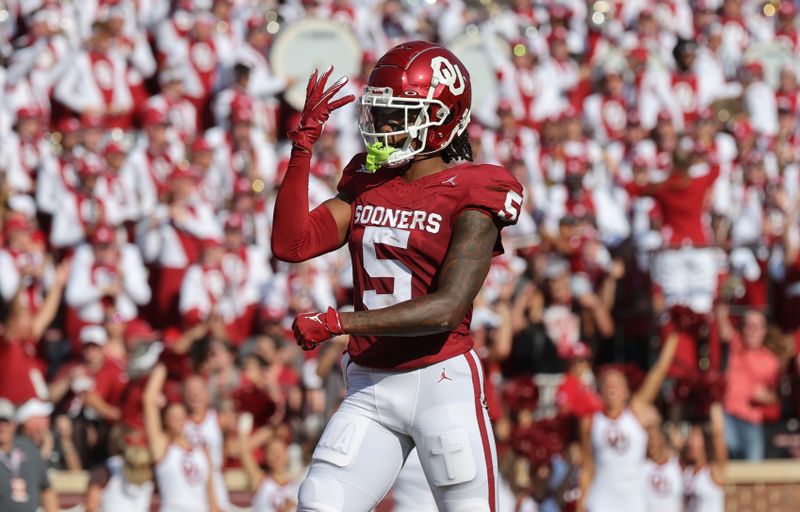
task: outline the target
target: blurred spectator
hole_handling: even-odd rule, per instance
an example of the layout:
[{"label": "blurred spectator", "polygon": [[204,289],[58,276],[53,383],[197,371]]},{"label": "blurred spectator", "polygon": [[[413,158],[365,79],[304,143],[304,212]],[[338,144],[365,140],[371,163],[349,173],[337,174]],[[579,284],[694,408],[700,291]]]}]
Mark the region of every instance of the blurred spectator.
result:
[{"label": "blurred spectator", "polygon": [[41,239],[41,232],[35,231],[32,221],[23,214],[16,213],[7,216],[4,227],[6,245],[0,250],[0,296],[5,303],[9,304],[20,290],[24,306],[35,312],[40,308],[45,295],[45,278],[52,278],[52,264],[46,260],[45,249]]},{"label": "blurred spectator", "polygon": [[[110,319],[120,324],[134,320],[138,315],[138,309],[150,302],[151,294],[147,279],[147,272],[141,260],[140,253],[134,245],[119,242],[117,232],[108,225],[100,225],[93,230],[88,244],[82,245],[76,249],[72,269],[66,290],[65,298],[71,316],[67,324],[68,332],[73,340],[78,339],[82,325],[99,325]],[[74,350],[76,354],[81,351],[75,343]]]},{"label": "blurred spectator", "polygon": [[[626,377],[620,369],[608,368],[600,375],[600,393],[603,404],[603,410],[581,419],[580,429],[584,463],[581,479],[581,495],[577,510],[600,510],[615,509],[630,511],[643,510],[646,505],[646,485],[645,476],[648,423],[652,418],[649,411],[659,392],[675,354],[678,342],[678,335],[674,333],[666,338],[658,359],[647,375],[639,388],[633,393]],[[624,493],[619,490],[626,489]]]},{"label": "blurred spectator", "polygon": [[18,425],[18,431],[37,448],[46,465],[50,467],[58,463],[58,454],[55,450],[54,436],[50,428],[50,416],[54,410],[52,403],[33,398],[20,405],[17,409],[15,420]]},{"label": "blurred spectator", "polygon": [[145,253],[155,256],[150,260],[156,262],[158,287],[154,290],[154,311],[161,326],[179,325],[179,300],[181,284],[186,270],[199,256],[199,247],[203,240],[220,240],[221,230],[212,208],[200,195],[197,185],[197,176],[189,169],[175,167],[170,175],[168,203],[159,205],[142,228],[144,239],[139,242],[145,246]]},{"label": "blurred spectator", "polygon": [[710,233],[704,227],[704,216],[707,210],[703,199],[719,175],[719,168],[716,163],[705,160],[700,149],[692,147],[689,138],[681,141],[682,147],[676,155],[675,168],[664,182],[656,184],[631,183],[626,187],[633,196],[645,195],[652,196],[660,208],[663,219],[662,234],[665,246],[653,262],[653,280],[659,285],[667,307],[683,305],[698,313],[708,313],[711,309],[717,284],[717,272],[712,251],[708,248]]},{"label": "blurred spectator", "polygon": [[239,428],[239,435],[242,464],[247,474],[250,488],[254,493],[253,502],[253,508],[260,510],[273,510],[277,512],[291,512],[295,509],[299,487],[297,476],[290,473],[288,454],[286,441],[277,433],[270,437],[263,443],[264,457],[263,465],[258,464],[253,455],[254,446],[250,443],[250,430],[252,426],[252,417],[243,415]]},{"label": "blurred spectator", "polygon": [[161,394],[167,375],[167,368],[162,364],[158,364],[149,378],[143,396],[145,427],[150,454],[154,463],[154,471],[161,498],[161,510],[187,510],[216,512],[217,508],[211,471],[211,465],[208,453],[204,448],[194,446],[186,437],[187,410],[182,402],[170,402],[163,404],[165,398]]},{"label": "blurred spectator", "polygon": [[195,375],[185,380],[183,384],[183,394],[189,415],[186,427],[185,435],[195,448],[207,451],[210,459],[213,484],[218,507],[222,511],[231,509],[227,489],[223,480],[222,469],[224,460],[223,453],[223,432],[221,425],[224,420],[217,411],[210,407],[210,398],[206,383],[202,377]]},{"label": "blurred spectator", "polygon": [[591,351],[585,343],[577,342],[570,350],[566,356],[568,363],[563,382],[559,386],[556,396],[556,403],[559,409],[559,413],[577,417],[589,416],[602,409],[601,399],[594,389],[594,375],[591,369]]},{"label": "blurred spectator", "polygon": [[150,510],[150,505],[154,491],[153,474],[150,457],[144,442],[144,437],[132,435],[126,437],[121,448],[123,453],[109,458],[106,463],[92,471],[84,505],[86,512],[112,512],[120,510],[143,511]]},{"label": "blurred spectator", "polygon": [[683,476],[679,456],[664,432],[660,415],[653,407],[650,413],[653,417],[645,421],[649,426],[647,430],[648,436],[646,472],[646,488],[647,510],[655,512],[681,512],[683,508]]},{"label": "blurred spectator", "polygon": [[46,468],[38,449],[24,435],[16,436],[17,421],[13,404],[4,398],[0,398],[0,464],[0,505],[4,511],[15,512],[33,512],[42,509],[46,512],[55,512],[59,509],[56,495],[51,487]]},{"label": "blurred spectator", "polygon": [[710,409],[710,428],[700,425],[693,425],[691,431],[686,440],[684,450],[684,478],[685,508],[690,511],[706,511],[721,512],[725,510],[725,493],[723,488],[728,457],[725,444],[725,430],[722,406],[718,403],[713,403]]},{"label": "blurred spectator", "polygon": [[23,290],[19,289],[9,304],[5,305],[4,315],[0,324],[4,328],[0,335],[0,366],[5,370],[0,373],[0,397],[5,397],[18,406],[33,398],[47,399],[48,394],[43,362],[37,357],[38,349],[43,335],[57,314],[62,295],[70,268],[70,261],[65,261],[57,268],[54,279],[40,307],[34,311],[23,299]]},{"label": "blurred spectator", "polygon": [[133,121],[134,100],[128,81],[128,64],[124,55],[114,48],[115,36],[112,26],[109,22],[97,21],[92,24],[92,35],[85,50],[72,53],[65,75],[54,87],[54,97],[78,114],[98,114],[103,116],[103,125],[107,128],[130,128]]},{"label": "blurred spectator", "polygon": [[725,437],[731,458],[742,458],[748,460],[763,460],[765,442],[762,424],[765,420],[769,420],[773,409],[769,406],[778,403],[777,390],[780,367],[778,358],[764,343],[767,336],[767,321],[763,313],[753,310],[748,311],[742,316],[742,331],[737,331],[731,323],[726,306],[720,306],[718,317],[721,341],[729,343],[729,356],[726,374],[726,390],[723,402],[725,413]]},{"label": "blurred spectator", "polygon": [[60,196],[58,207],[54,210],[50,242],[53,247],[67,251],[74,250],[79,245],[89,240],[95,230],[104,225],[117,228],[123,219],[123,212],[115,197],[108,193],[108,182],[106,178],[106,163],[95,155],[89,154],[75,161],[78,183],[74,189],[64,191]]},{"label": "blurred spectator", "polygon": [[108,335],[104,328],[99,326],[86,326],[81,329],[79,337],[81,344],[81,361],[64,365],[54,377],[49,389],[51,399],[57,406],[59,413],[63,414],[71,421],[75,431],[75,442],[79,449],[83,465],[88,466],[90,461],[103,458],[106,452],[110,424],[121,419],[120,403],[127,380],[123,370],[113,361],[105,357],[104,348],[108,341]]},{"label": "blurred spectator", "polygon": [[13,132],[5,135],[6,139],[0,148],[5,170],[7,184],[11,191],[29,194],[35,192],[37,184],[37,174],[48,172],[55,164],[52,154],[48,147],[44,135],[42,111],[34,107],[23,107],[16,112],[16,121]]}]

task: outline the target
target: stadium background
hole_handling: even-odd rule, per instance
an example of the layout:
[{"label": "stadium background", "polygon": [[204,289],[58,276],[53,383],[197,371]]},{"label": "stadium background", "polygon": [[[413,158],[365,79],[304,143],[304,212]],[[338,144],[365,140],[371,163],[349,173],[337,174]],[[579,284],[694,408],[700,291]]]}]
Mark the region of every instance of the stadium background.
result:
[{"label": "stadium background", "polygon": [[[558,394],[559,383],[586,343],[595,372],[607,364],[622,365],[634,382],[656,357],[664,326],[687,317],[682,344],[660,407],[672,425],[698,418],[714,397],[735,404],[748,399],[726,398],[725,381],[751,377],[728,373],[729,349],[719,333],[720,313],[738,323],[748,308],[764,312],[770,320],[766,346],[779,371],[769,379],[770,405],[756,407],[755,424],[763,423],[766,458],[790,459],[798,455],[798,274],[799,115],[797,9],[793,2],[726,0],[512,2],[409,1],[159,1],[11,2],[0,7],[0,82],[4,92],[0,112],[0,214],[3,222],[0,279],[6,329],[13,319],[42,318],[48,293],[56,290],[60,304],[40,336],[2,354],[2,368],[39,369],[50,388],[49,398],[40,384],[0,379],[0,394],[20,405],[35,397],[53,405],[49,460],[56,472],[67,469],[60,436],[69,435],[81,450],[80,464],[86,472],[108,455],[85,439],[87,425],[99,432],[136,424],[137,408],[122,397],[155,340],[163,342],[175,389],[192,364],[207,374],[217,408],[231,415],[252,411],[264,425],[287,428],[298,448],[311,446],[342,393],[332,347],[320,372],[320,354],[301,355],[286,330],[294,313],[349,303],[348,255],[342,252],[294,267],[269,259],[271,201],[288,158],[285,130],[295,122],[307,73],[330,63],[351,77],[353,92],[363,85],[373,60],[399,41],[423,38],[448,45],[467,62],[477,91],[470,133],[477,160],[505,164],[526,186],[526,212],[504,241],[507,253],[494,264],[475,309],[474,330],[490,373],[492,418],[507,461],[503,474],[521,497],[537,471],[557,454],[569,455],[570,436],[556,434],[580,412],[585,397]],[[652,271],[657,255],[671,244],[676,212],[635,195],[630,185],[663,180],[670,173],[672,149],[678,147],[718,167],[720,174],[701,207],[703,240],[687,244],[713,253],[713,290],[679,289],[671,297],[687,307],[713,299],[713,308],[701,317],[671,308]],[[798,495],[796,467],[782,463],[731,466],[732,481],[741,484],[729,501],[728,510],[788,510]],[[333,194],[341,167],[360,147],[353,108],[335,114],[316,150],[310,198],[316,204]],[[120,388],[103,381],[103,399],[116,409],[99,415],[84,400],[102,379],[81,364],[85,342],[103,345],[105,362]],[[55,479],[68,503],[86,480],[73,470]],[[122,266],[98,262],[98,249],[126,241]],[[199,324],[209,326],[184,355],[181,335]],[[60,291],[57,267],[64,259],[73,261]],[[59,383],[64,390],[58,401],[51,394]],[[102,325],[105,337],[85,327]],[[20,341],[4,335],[6,348]],[[82,290],[105,289],[89,298]]]}]

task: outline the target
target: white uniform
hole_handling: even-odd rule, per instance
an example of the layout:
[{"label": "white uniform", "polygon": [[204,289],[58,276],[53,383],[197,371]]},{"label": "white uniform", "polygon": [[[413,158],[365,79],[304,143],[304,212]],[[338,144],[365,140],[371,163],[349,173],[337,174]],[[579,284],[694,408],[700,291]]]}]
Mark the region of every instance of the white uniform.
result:
[{"label": "white uniform", "polygon": [[208,512],[210,508],[208,502],[207,485],[209,477],[209,462],[205,452],[201,449],[195,448],[187,451],[173,443],[170,444],[164,457],[155,467],[155,473],[160,495],[160,512]]},{"label": "white uniform", "polygon": [[73,192],[65,192],[60,196],[58,206],[54,212],[50,237],[50,242],[54,247],[61,248],[75,247],[84,242],[93,228],[100,223],[104,223],[114,226],[118,226],[122,220],[120,216],[121,210],[114,197],[107,193],[106,182],[103,180],[98,183],[97,188],[92,194],[85,194],[77,191]]},{"label": "white uniform", "polygon": [[124,321],[130,321],[138,315],[138,308],[148,303],[151,298],[151,291],[148,282],[147,273],[138,250],[133,244],[120,244],[118,264],[114,268],[97,264],[92,247],[88,244],[81,245],[76,250],[65,293],[65,299],[68,306],[75,309],[80,319],[85,322],[98,324],[102,323],[105,315],[105,306],[103,302],[102,289],[116,279],[121,279],[123,290],[114,300],[115,309]]},{"label": "white uniform", "polygon": [[298,494],[299,482],[292,480],[282,485],[277,482],[269,476],[265,475],[252,500],[252,512],[283,512],[284,508],[290,503],[296,503]]},{"label": "white uniform", "polygon": [[712,480],[710,468],[706,466],[701,469],[697,472],[691,467],[685,469],[684,474],[685,512],[724,512],[725,508],[725,498],[724,489]]},{"label": "white uniform", "polygon": [[601,412],[595,413],[592,423],[591,438],[595,467],[595,476],[588,494],[588,512],[646,512],[645,485],[645,471],[647,440],[647,433],[630,409],[625,409],[617,419],[611,419]]},{"label": "white uniform", "polygon": [[84,112],[88,110],[96,110],[101,112],[120,111],[130,111],[134,106],[133,99],[127,77],[128,62],[118,51],[112,50],[95,58],[87,51],[70,54],[69,63],[62,79],[55,84],[54,91],[54,97],[76,112]]},{"label": "white uniform", "polygon": [[[439,510],[443,512],[462,511],[488,512],[498,510],[497,460],[494,440],[483,397],[483,373],[476,353],[471,351],[425,367],[411,370],[391,371],[366,368],[345,358],[342,366],[346,373],[347,396],[328,424],[313,454],[311,468],[299,491],[298,512],[371,511],[382,499],[392,485],[411,450],[416,447]],[[376,465],[376,453],[381,461]]]},{"label": "white uniform", "polygon": [[229,497],[222,474],[223,458],[223,447],[224,441],[216,410],[209,409],[202,422],[196,424],[193,420],[188,421],[184,433],[187,439],[195,446],[202,449],[204,447],[208,451],[212,467],[212,476],[214,483],[215,496],[218,506],[222,512],[230,509]]},{"label": "white uniform", "polygon": [[121,456],[110,457],[107,463],[107,468],[111,476],[102,493],[100,512],[149,512],[154,489],[153,481],[147,481],[138,485],[133,484],[127,481],[122,471],[124,462]]},{"label": "white uniform", "polygon": [[665,464],[658,464],[651,460],[646,461],[646,480],[647,512],[683,512],[683,473],[677,458],[673,454]]},{"label": "white uniform", "polygon": [[251,246],[238,253],[229,252],[225,254],[219,267],[208,268],[200,264],[194,264],[188,268],[182,283],[179,307],[181,314],[195,313],[203,320],[213,311],[227,324],[231,324],[245,314],[250,307],[258,303],[261,297],[261,291],[269,277],[266,252],[255,246]]},{"label": "white uniform", "polygon": [[426,478],[416,448],[409,455],[393,486],[392,493],[395,503],[393,512],[434,512],[438,511],[435,500],[430,489],[430,486]]}]

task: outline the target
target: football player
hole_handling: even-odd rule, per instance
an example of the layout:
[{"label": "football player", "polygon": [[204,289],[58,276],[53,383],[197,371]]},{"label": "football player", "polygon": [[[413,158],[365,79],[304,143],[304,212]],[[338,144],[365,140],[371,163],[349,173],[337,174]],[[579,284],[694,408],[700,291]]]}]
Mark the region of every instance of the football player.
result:
[{"label": "football player", "polygon": [[384,497],[414,446],[440,511],[497,511],[497,461],[492,431],[484,401],[483,372],[469,332],[472,303],[487,274],[492,256],[501,253],[500,229],[516,222],[522,204],[522,187],[506,169],[491,165],[474,165],[466,130],[470,118],[471,90],[470,75],[458,58],[445,48],[419,40],[394,47],[377,62],[359,101],[359,128],[368,150],[350,160],[338,185],[338,195],[308,212],[308,181],[312,149],[332,111],[356,99],[352,95],[333,99],[346,83],[345,77],[326,88],[332,69],[309,79],[306,101],[298,127],[288,135],[293,144],[288,170],[276,200],[271,246],[276,258],[297,263],[336,249],[347,243],[352,254],[355,312],[309,312],[296,317],[293,327],[298,344],[307,351],[339,334],[351,335],[344,362],[348,395],[327,426],[314,452],[311,468],[299,491],[298,511],[369,511]]}]

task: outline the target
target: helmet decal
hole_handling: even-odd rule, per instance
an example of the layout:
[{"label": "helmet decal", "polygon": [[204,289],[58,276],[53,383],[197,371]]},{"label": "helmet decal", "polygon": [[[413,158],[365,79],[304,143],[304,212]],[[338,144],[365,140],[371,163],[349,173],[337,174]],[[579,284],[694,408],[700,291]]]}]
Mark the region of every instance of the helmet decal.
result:
[{"label": "helmet decal", "polygon": [[435,88],[437,84],[443,84],[449,87],[450,92],[454,95],[459,96],[465,91],[465,82],[461,72],[460,68],[454,65],[447,58],[440,56],[436,56],[431,61],[431,65],[433,73],[431,88]]}]

